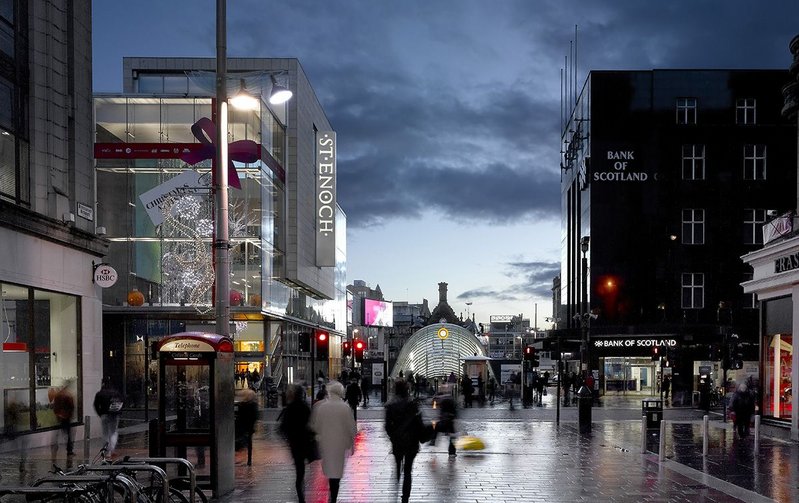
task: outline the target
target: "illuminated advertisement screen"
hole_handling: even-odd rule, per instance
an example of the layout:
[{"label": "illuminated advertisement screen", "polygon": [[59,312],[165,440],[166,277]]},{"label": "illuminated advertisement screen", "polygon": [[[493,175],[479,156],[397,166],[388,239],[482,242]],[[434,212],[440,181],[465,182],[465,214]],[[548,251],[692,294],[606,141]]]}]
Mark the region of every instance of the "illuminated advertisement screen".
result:
[{"label": "illuminated advertisement screen", "polygon": [[393,303],[369,299],[364,299],[364,325],[368,326],[389,327],[393,327]]}]

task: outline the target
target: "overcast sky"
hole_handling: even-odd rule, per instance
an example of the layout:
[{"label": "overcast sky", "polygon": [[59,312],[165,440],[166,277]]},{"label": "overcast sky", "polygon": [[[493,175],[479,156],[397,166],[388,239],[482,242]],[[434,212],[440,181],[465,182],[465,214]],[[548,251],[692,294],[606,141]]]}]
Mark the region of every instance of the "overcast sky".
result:
[{"label": "overcast sky", "polygon": [[[559,155],[560,75],[577,27],[579,85],[591,69],[716,68],[786,68],[792,62],[787,43],[799,32],[799,0],[607,0],[603,1],[535,0],[336,0],[228,0],[228,57],[298,57],[339,137],[338,198],[348,217],[348,283],[360,278],[373,287],[379,284],[387,300],[438,303],[438,282],[449,283],[449,300],[456,313],[476,313],[478,322],[486,322],[491,314],[523,314],[544,327],[551,312],[551,284],[559,271],[560,249]],[[138,0],[134,2],[94,0],[94,91],[120,93],[122,56],[215,57],[215,0]]]}]

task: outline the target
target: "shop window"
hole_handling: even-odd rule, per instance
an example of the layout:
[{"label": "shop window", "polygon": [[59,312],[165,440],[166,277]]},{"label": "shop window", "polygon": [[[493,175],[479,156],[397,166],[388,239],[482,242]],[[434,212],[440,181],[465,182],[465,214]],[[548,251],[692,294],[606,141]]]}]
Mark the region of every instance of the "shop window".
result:
[{"label": "shop window", "polygon": [[676,124],[697,124],[697,98],[678,98],[676,101]]},{"label": "shop window", "polygon": [[704,209],[682,209],[682,243],[690,245],[700,245],[704,244],[705,230],[705,213]]},{"label": "shop window", "polygon": [[751,245],[763,245],[763,240],[762,226],[766,221],[766,209],[745,209],[744,212],[743,231],[744,237],[744,244]]},{"label": "shop window", "polygon": [[704,306],[704,273],[682,273],[682,309],[702,309]]},{"label": "shop window", "polygon": [[[50,402],[54,389],[69,384],[72,393],[77,395],[81,387],[77,381],[79,364],[78,350],[79,340],[78,316],[79,302],[77,297],[2,283],[2,300],[0,304],[0,325],[3,341],[0,356],[0,388],[2,392],[3,428],[9,411],[13,410],[17,429],[25,431],[52,427],[57,424]],[[73,419],[80,419],[82,410],[78,409]],[[76,405],[81,403],[80,397],[76,396]]]},{"label": "shop window", "polygon": [[765,381],[763,388],[763,415],[781,419],[790,419],[792,415],[792,393],[793,389],[791,377],[792,365],[792,334],[776,334],[764,337],[764,351],[765,355],[764,370]]},{"label": "shop window", "polygon": [[736,124],[745,125],[752,124],[756,124],[756,99],[752,98],[743,98],[736,101]]},{"label": "shop window", "polygon": [[744,180],[766,180],[766,145],[758,144],[748,144],[744,146],[743,160],[744,168]]},{"label": "shop window", "polygon": [[690,144],[682,146],[682,176],[683,180],[704,180],[705,176],[705,145]]}]

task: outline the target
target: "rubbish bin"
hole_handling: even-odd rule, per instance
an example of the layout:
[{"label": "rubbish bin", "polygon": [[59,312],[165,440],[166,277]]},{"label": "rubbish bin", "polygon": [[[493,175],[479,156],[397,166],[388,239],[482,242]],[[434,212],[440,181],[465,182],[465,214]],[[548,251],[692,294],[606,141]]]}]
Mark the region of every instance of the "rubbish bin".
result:
[{"label": "rubbish bin", "polygon": [[663,403],[661,399],[656,399],[644,399],[642,402],[642,416],[646,416],[647,429],[659,429],[663,414]]}]

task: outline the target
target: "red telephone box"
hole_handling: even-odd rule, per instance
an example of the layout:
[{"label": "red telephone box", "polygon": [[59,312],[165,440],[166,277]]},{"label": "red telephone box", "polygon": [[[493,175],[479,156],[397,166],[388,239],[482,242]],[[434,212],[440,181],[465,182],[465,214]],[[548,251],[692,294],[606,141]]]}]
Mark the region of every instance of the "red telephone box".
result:
[{"label": "red telephone box", "polygon": [[151,456],[167,456],[167,448],[174,448],[174,456],[187,458],[187,447],[195,447],[196,455],[195,465],[202,466],[205,462],[205,448],[210,448],[210,483],[215,494],[224,494],[234,485],[234,416],[233,412],[234,380],[233,342],[230,338],[219,335],[196,332],[185,332],[163,338],[158,344],[160,377],[157,439],[151,438]]}]

